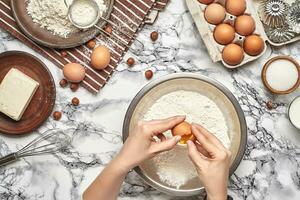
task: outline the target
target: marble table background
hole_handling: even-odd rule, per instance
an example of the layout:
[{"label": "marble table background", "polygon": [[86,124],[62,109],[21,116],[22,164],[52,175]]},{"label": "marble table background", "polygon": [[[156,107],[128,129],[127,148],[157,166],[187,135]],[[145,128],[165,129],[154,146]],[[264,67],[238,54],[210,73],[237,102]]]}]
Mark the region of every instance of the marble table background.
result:
[{"label": "marble table background", "polygon": [[[261,81],[260,76],[262,66],[268,58],[280,54],[291,55],[300,62],[300,41],[281,48],[268,48],[267,52],[259,59],[237,70],[228,70],[219,63],[212,63],[183,0],[172,0],[164,12],[160,14],[159,18],[153,26],[146,26],[139,35],[139,39],[145,43],[147,49],[140,54],[134,55],[129,52],[105,88],[98,95],[92,95],[82,88],[75,93],[57,86],[57,96],[55,109],[64,112],[61,121],[54,121],[51,116],[40,129],[31,134],[14,138],[0,134],[0,155],[5,155],[20,148],[40,133],[50,128],[57,127],[70,130],[72,137],[72,147],[68,152],[52,155],[27,158],[0,169],[0,199],[18,200],[23,199],[55,199],[60,200],[77,199],[87,186],[119,150],[122,146],[121,131],[123,119],[128,105],[137,92],[148,82],[144,77],[143,72],[149,68],[155,71],[154,79],[169,73],[184,72],[190,72],[202,74],[218,80],[232,91],[242,107],[248,123],[248,142],[245,156],[239,167],[230,180],[229,192],[235,199],[260,200],[295,200],[300,199],[300,131],[295,129],[289,122],[286,116],[287,105],[295,96],[300,95],[300,89],[289,95],[283,96],[275,96],[266,91]],[[199,199],[198,197],[178,198],[165,195],[146,185],[135,173],[131,172],[126,178],[119,196],[120,200],[152,200]],[[61,70],[35,52],[28,48],[3,30],[0,30],[0,52],[11,50],[20,50],[29,52],[37,56],[44,61],[51,71],[57,84],[62,77]],[[134,56],[138,62],[133,68],[127,68],[125,61],[128,56]],[[153,44],[149,38],[149,34],[154,30],[158,30],[160,34],[158,41]],[[82,102],[77,109],[70,105],[70,100],[75,96]],[[274,102],[276,109],[268,110],[265,105],[270,100]]]}]

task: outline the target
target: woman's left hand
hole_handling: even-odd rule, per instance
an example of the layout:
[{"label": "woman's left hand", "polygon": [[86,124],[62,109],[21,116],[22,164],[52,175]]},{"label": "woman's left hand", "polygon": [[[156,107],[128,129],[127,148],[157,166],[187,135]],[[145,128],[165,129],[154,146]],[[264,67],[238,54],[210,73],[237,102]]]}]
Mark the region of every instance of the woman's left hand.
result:
[{"label": "woman's left hand", "polygon": [[[167,139],[162,133],[172,128],[186,119],[183,115],[178,117],[174,117],[162,120],[142,121],[138,123],[134,129],[129,135],[121,151],[108,165],[87,189],[83,196],[84,200],[93,200],[98,199],[113,200],[117,199],[118,194],[122,183],[129,170],[138,165],[143,161],[152,157],[158,154],[158,153],[172,149],[178,142],[180,140],[180,136]],[[157,136],[161,141],[155,141],[154,136]]]},{"label": "woman's left hand", "polygon": [[[173,128],[175,126],[185,120],[185,116],[178,116],[160,120],[144,121],[140,121],[134,129],[129,135],[122,149],[116,158],[122,166],[124,170],[129,170],[138,165],[145,160],[153,157],[161,152],[170,150],[178,143],[181,138],[178,136],[171,138],[166,138],[162,133]],[[153,136],[157,136],[161,141],[156,141]]]}]

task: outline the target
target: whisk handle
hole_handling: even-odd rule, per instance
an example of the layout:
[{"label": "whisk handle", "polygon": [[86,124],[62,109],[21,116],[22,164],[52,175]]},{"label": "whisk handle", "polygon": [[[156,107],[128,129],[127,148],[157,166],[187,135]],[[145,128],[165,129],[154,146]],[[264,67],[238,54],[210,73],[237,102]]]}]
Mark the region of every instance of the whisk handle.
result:
[{"label": "whisk handle", "polygon": [[1,158],[0,159],[0,167],[12,162],[18,159],[17,155],[16,153],[12,153],[10,154],[9,154]]}]

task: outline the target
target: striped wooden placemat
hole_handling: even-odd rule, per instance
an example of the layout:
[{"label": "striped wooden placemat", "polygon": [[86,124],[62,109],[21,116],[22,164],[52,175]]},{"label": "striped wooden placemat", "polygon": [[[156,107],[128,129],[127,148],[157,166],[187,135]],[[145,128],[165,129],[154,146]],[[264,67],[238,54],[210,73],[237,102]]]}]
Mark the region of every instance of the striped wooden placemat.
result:
[{"label": "striped wooden placemat", "polygon": [[[108,37],[101,34],[95,38],[98,43],[104,44],[111,50],[111,60],[109,66],[103,70],[96,70],[91,67],[90,62],[90,57],[91,51],[85,44],[71,49],[63,50],[67,53],[63,57],[61,53],[62,50],[53,49],[41,46],[37,44],[24,35],[18,27],[11,11],[10,0],[0,0],[0,27],[6,30],[25,44],[50,60],[56,65],[61,68],[66,64],[72,62],[76,62],[82,64],[86,69],[86,76],[82,83],[85,88],[94,93],[96,93],[104,86],[115,70],[127,49],[124,45],[113,38]],[[137,32],[143,27],[146,16],[152,9],[161,10],[166,6],[169,0],[115,0],[112,12],[110,18],[114,23],[121,27],[123,31],[127,33],[126,35],[114,30],[112,34],[129,45],[133,42]]]}]

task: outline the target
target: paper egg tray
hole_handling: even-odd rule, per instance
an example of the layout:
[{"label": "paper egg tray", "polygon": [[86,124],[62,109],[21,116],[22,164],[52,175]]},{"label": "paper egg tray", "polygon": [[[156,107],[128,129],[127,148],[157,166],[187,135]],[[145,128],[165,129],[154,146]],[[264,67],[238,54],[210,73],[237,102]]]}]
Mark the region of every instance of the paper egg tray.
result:
[{"label": "paper egg tray", "polygon": [[[198,30],[204,42],[213,61],[214,62],[221,61],[225,67],[230,68],[236,68],[241,66],[258,58],[263,55],[266,50],[266,41],[272,45],[277,46],[283,45],[297,40],[300,38],[295,38],[288,42],[279,44],[279,43],[275,44],[269,40],[265,32],[264,27],[258,15],[256,10],[259,5],[259,1],[256,0],[255,7],[251,1],[246,1],[247,7],[244,14],[249,15],[254,19],[256,28],[253,34],[259,35],[265,42],[264,50],[260,54],[256,56],[250,56],[244,52],[244,59],[240,64],[236,65],[227,65],[222,58],[222,50],[227,45],[221,45],[215,41],[213,34],[214,29],[216,26],[208,23],[204,16],[204,11],[207,5],[199,3],[197,0],[186,0],[187,5],[190,12],[194,20]],[[243,47],[243,43],[245,39],[245,36],[240,35],[236,33],[234,41],[231,43],[235,43]],[[235,20],[236,16],[227,13],[223,23],[228,23],[234,25]],[[217,0],[213,2],[216,2],[220,4],[225,7],[226,0]]]}]

